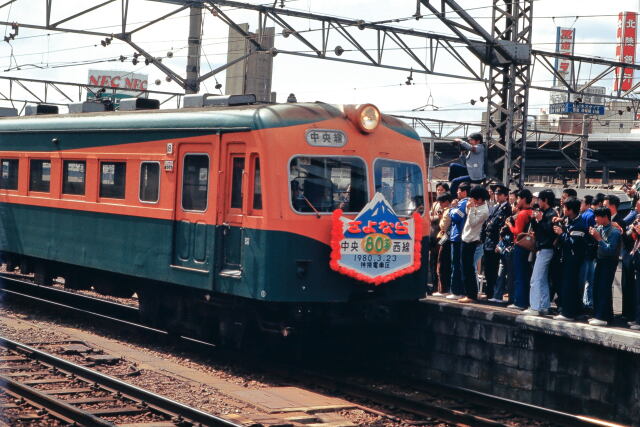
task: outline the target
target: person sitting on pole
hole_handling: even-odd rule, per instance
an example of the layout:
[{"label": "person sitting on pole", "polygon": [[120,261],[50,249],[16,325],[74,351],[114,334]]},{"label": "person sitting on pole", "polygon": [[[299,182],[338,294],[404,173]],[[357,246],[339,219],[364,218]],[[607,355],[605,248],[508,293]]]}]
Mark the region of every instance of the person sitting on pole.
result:
[{"label": "person sitting on pole", "polygon": [[[467,141],[457,138],[452,142],[469,151],[466,156],[466,174],[457,177],[451,180],[451,193],[456,194],[457,187],[463,182],[482,183],[486,177],[484,172],[485,152],[485,148],[483,144],[483,136],[479,133],[473,133],[468,136]],[[456,169],[460,169],[461,165],[454,163],[450,165],[450,170]]]}]

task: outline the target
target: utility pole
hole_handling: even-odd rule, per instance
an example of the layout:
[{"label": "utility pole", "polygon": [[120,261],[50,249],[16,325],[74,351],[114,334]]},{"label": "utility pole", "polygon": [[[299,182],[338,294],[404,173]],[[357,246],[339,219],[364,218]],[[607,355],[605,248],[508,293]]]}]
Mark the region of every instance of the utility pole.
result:
[{"label": "utility pole", "polygon": [[200,73],[200,65],[202,38],[202,33],[203,13],[202,6],[194,5],[190,7],[189,33],[188,40],[188,53],[186,74],[185,89],[185,94],[198,94],[200,83],[199,79]]},{"label": "utility pole", "polygon": [[587,121],[589,117],[588,115],[584,115],[582,125],[582,134],[580,144],[579,172],[578,179],[578,188],[585,188],[586,180],[587,176],[588,154],[589,151],[588,146],[588,125]]}]

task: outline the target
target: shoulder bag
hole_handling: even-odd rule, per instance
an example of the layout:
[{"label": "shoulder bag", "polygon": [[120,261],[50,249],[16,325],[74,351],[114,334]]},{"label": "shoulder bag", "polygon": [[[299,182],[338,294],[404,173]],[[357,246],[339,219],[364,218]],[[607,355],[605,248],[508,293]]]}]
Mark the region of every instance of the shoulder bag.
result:
[{"label": "shoulder bag", "polygon": [[528,231],[520,233],[516,236],[515,243],[518,246],[531,252],[535,250],[535,236],[532,230],[532,223],[530,220],[529,224]]}]

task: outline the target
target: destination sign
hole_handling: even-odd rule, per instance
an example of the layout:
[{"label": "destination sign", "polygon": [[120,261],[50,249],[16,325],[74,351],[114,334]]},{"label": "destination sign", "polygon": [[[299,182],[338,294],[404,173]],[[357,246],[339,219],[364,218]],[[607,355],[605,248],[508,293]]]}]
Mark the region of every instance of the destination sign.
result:
[{"label": "destination sign", "polygon": [[549,110],[549,114],[564,114],[575,113],[580,114],[601,115],[605,115],[605,109],[604,105],[592,104],[581,103],[567,102],[559,103],[551,104]]},{"label": "destination sign", "polygon": [[305,134],[306,140],[309,145],[323,147],[343,147],[347,142],[347,136],[342,130],[322,129],[308,129]]}]

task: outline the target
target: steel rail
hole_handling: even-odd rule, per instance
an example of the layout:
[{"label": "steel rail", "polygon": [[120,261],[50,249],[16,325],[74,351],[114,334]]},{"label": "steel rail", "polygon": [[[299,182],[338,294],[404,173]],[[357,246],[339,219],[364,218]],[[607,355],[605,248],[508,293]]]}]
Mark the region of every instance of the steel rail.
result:
[{"label": "steel rail", "polygon": [[[326,388],[336,390],[388,406],[392,406],[402,410],[422,416],[433,416],[448,422],[487,427],[505,426],[505,424],[461,411],[410,399],[373,389],[302,368],[260,360],[259,364],[262,368],[297,381],[301,378],[307,378],[306,382]],[[428,386],[418,385],[405,379],[393,378],[394,382],[404,382],[408,388],[434,395],[434,390],[428,390],[429,386],[450,398],[465,400],[491,408],[504,408],[517,416],[530,417],[540,420],[550,421],[565,426],[615,426],[616,424],[538,406],[468,389],[436,383],[427,382]],[[170,337],[169,333],[143,325],[100,314],[6,289],[0,287],[0,291],[13,295],[55,307],[73,311],[74,313],[94,317],[120,327],[124,325],[155,336]],[[229,354],[224,350],[214,347],[219,356],[228,358],[233,361],[243,360],[250,363],[253,361],[245,355]],[[188,343],[191,349],[201,346],[211,352],[212,344],[185,337],[176,337]],[[0,275],[6,280],[6,275]]]},{"label": "steel rail", "polygon": [[[488,427],[505,426],[510,425],[495,420],[459,410],[400,396],[339,378],[303,369],[294,369],[290,366],[278,366],[281,375],[290,376],[294,381],[304,377],[307,382],[386,405],[418,415],[435,417],[448,422],[459,424]],[[596,419],[590,417],[571,414],[556,410],[538,406],[464,388],[425,381],[418,382],[403,378],[393,377],[389,381],[408,390],[417,391],[431,395],[437,394],[451,399],[462,400],[468,403],[481,405],[492,410],[503,409],[515,416],[529,417],[539,421],[548,421],[558,425],[575,427],[598,426],[616,426],[617,424]]]},{"label": "steel rail", "polygon": [[[240,427],[241,425],[207,413],[172,400],[109,376],[76,364],[39,350],[33,347],[0,336],[0,346],[26,354],[31,358],[55,367],[101,385],[107,388],[131,397],[186,419],[191,420],[206,426],[217,426]],[[106,424],[93,424],[102,426]],[[23,389],[26,393],[28,390]]]},{"label": "steel rail", "polygon": [[115,427],[115,424],[111,423],[78,408],[68,404],[63,401],[54,398],[41,391],[20,383],[6,376],[0,375],[0,388],[3,388],[32,402],[40,406],[63,416],[82,426],[93,427]]},{"label": "steel rail", "polygon": [[392,393],[376,390],[370,387],[343,380],[314,373],[306,372],[297,372],[292,375],[294,379],[302,376],[307,377],[309,382],[322,387],[332,389],[372,402],[423,417],[434,417],[440,420],[458,425],[463,425],[483,427],[508,427],[508,424],[475,415],[459,410],[453,409],[427,402],[420,401],[396,395]]},{"label": "steel rail", "polygon": [[72,304],[81,306],[88,310],[129,322],[137,322],[139,319],[139,310],[135,307],[77,293],[61,289],[51,286],[43,286],[32,283],[27,280],[17,278],[5,273],[0,273],[0,289],[22,293],[27,291],[31,295],[35,296],[66,305]]},{"label": "steel rail", "polygon": [[[585,416],[575,415],[518,401],[473,390],[459,387],[446,386],[449,392],[453,392],[456,396],[472,402],[495,405],[496,402],[502,408],[539,419],[543,419],[552,422],[561,423],[568,426],[612,426],[617,424],[615,424]],[[416,388],[426,391],[423,385]],[[442,385],[433,383],[433,386],[442,387]]]}]

